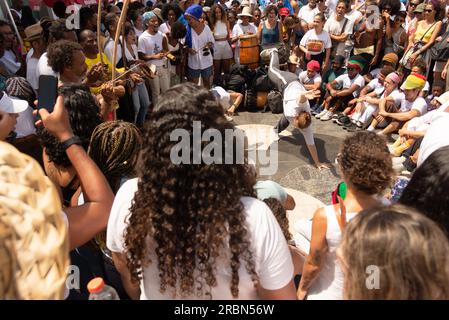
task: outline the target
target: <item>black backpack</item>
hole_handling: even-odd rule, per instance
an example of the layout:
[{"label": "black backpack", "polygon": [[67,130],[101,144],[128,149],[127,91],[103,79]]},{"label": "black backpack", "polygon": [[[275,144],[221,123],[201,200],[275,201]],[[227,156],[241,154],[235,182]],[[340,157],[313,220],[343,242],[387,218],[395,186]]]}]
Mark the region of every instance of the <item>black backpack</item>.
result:
[{"label": "black backpack", "polygon": [[272,90],[268,93],[267,97],[267,101],[264,109],[264,113],[265,112],[270,109],[273,114],[278,114],[283,113],[283,97],[282,93],[276,90]]}]

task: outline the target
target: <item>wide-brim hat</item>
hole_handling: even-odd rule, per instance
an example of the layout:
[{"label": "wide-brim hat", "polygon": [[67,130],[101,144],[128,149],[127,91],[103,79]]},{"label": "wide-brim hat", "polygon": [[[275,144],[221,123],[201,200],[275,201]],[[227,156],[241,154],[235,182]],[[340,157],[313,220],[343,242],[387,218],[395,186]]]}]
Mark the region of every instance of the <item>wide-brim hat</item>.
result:
[{"label": "wide-brim hat", "polygon": [[246,16],[247,17],[254,18],[252,14],[251,15],[251,11],[250,7],[247,7],[245,6],[240,14],[238,14],[238,17],[242,17]]},{"label": "wide-brim hat", "polygon": [[161,13],[161,9],[159,8],[154,8],[152,11],[157,17],[162,23],[164,20]]},{"label": "wide-brim hat", "polygon": [[37,40],[42,37],[43,33],[43,29],[40,23],[35,23],[37,24],[34,24],[25,28],[24,33],[25,31],[25,40],[30,42],[36,40]]}]

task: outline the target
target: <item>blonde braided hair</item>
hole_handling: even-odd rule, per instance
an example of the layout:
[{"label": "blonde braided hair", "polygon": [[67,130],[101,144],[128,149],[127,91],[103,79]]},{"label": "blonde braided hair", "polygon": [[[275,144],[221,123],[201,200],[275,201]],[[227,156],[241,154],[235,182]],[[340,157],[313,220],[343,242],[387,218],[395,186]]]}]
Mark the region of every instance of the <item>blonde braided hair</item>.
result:
[{"label": "blonde braided hair", "polygon": [[63,215],[60,198],[52,183],[44,174],[38,163],[28,156],[23,154],[7,143],[0,142],[0,299],[62,299],[69,262],[69,255],[68,231]]}]

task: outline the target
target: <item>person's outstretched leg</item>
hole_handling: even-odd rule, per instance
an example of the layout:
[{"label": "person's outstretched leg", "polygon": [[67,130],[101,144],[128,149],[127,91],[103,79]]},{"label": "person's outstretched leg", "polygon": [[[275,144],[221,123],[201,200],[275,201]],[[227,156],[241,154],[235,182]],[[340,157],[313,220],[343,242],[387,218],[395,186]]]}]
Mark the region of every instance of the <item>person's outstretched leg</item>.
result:
[{"label": "person's outstretched leg", "polygon": [[279,60],[278,53],[277,49],[267,49],[270,50],[270,62],[268,72],[268,76],[269,78],[280,92],[283,93],[283,91],[288,84],[294,81],[297,81],[298,79],[296,75],[290,72],[284,71],[279,70]]},{"label": "person's outstretched leg", "polygon": [[285,116],[286,115],[282,115],[282,116],[278,123],[274,129],[277,134],[281,132],[286,129],[289,125],[290,124],[288,120]]}]

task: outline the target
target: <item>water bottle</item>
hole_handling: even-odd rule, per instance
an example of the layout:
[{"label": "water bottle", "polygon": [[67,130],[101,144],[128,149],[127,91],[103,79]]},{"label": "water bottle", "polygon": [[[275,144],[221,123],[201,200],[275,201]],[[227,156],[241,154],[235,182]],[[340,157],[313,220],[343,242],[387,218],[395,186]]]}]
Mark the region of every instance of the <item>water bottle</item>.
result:
[{"label": "water bottle", "polygon": [[89,296],[89,300],[120,300],[118,294],[114,288],[105,284],[103,279],[100,277],[98,277],[93,279],[88,283],[87,287],[90,294]]}]

